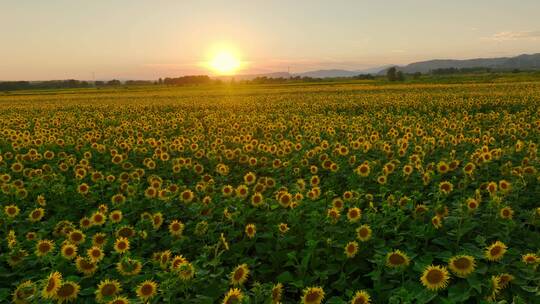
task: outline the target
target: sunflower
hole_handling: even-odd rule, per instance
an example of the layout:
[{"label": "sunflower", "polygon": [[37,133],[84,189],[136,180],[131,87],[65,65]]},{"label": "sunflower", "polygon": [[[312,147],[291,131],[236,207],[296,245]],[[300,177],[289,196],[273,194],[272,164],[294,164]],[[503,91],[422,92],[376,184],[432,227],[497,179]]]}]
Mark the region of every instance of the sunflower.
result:
[{"label": "sunflower", "polygon": [[369,240],[370,239],[372,235],[372,231],[369,225],[365,224],[357,228],[356,231],[357,237],[359,240],[364,242]]},{"label": "sunflower", "polygon": [[466,204],[469,211],[473,212],[474,211],[479,207],[479,203],[476,199],[472,198],[470,198],[466,200]]},{"label": "sunflower", "polygon": [[251,204],[256,207],[260,206],[263,202],[264,200],[263,195],[259,192],[255,192],[251,197]]},{"label": "sunflower", "polygon": [[284,223],[280,223],[279,225],[278,223],[278,229],[281,234],[284,234],[289,231],[290,227],[289,229],[288,224]]},{"label": "sunflower", "polygon": [[414,167],[411,165],[408,164],[404,166],[402,170],[404,175],[407,176],[408,176],[413,173]]},{"label": "sunflower", "polygon": [[292,201],[292,195],[286,191],[279,196],[278,201],[281,206],[285,208],[288,208],[290,205]]},{"label": "sunflower", "polygon": [[453,189],[453,184],[447,181],[444,181],[439,184],[439,191],[444,194],[449,194]]},{"label": "sunflower", "polygon": [[507,246],[503,243],[499,241],[496,241],[496,242],[487,247],[485,251],[485,256],[487,260],[492,261],[497,261],[501,259],[504,255],[507,249]]},{"label": "sunflower", "polygon": [[77,299],[79,291],[80,291],[80,287],[78,283],[70,281],[65,281],[60,287],[57,291],[55,296],[54,298],[59,302],[57,303],[71,302]]},{"label": "sunflower", "polygon": [[123,218],[122,211],[118,210],[113,210],[109,215],[109,219],[114,223],[119,223],[122,219]]},{"label": "sunflower", "polygon": [[82,273],[86,276],[90,276],[94,274],[96,272],[97,268],[97,264],[93,262],[90,258],[84,257],[79,257],[81,256],[77,257],[75,262],[77,270]]},{"label": "sunflower", "polygon": [[184,225],[181,221],[177,220],[173,220],[169,225],[168,229],[169,229],[170,234],[175,237],[178,237],[182,235],[184,229]]},{"label": "sunflower", "polygon": [[325,294],[323,289],[320,287],[310,287],[303,290],[303,295],[301,300],[303,304],[320,304],[324,298]]},{"label": "sunflower", "polygon": [[32,299],[36,298],[37,288],[35,283],[29,280],[18,285],[12,295],[12,299],[13,303],[18,304],[24,304],[31,303]]},{"label": "sunflower", "polygon": [[238,266],[231,272],[230,276],[231,284],[234,285],[243,285],[246,281],[248,279],[249,273],[250,272],[248,267],[247,264],[242,264]]},{"label": "sunflower", "polygon": [[227,293],[224,298],[222,304],[240,304],[243,298],[243,294],[240,289],[236,288],[231,288]]},{"label": "sunflower", "polygon": [[36,222],[40,221],[43,217],[45,213],[45,210],[42,208],[36,208],[30,213],[28,217],[31,222]]},{"label": "sunflower", "polygon": [[499,282],[500,285],[502,290],[503,289],[506,288],[510,282],[514,280],[514,276],[510,275],[512,274],[505,273],[503,273],[499,275],[498,274]]},{"label": "sunflower", "polygon": [[244,181],[247,185],[251,185],[255,183],[256,179],[256,177],[255,173],[251,172],[248,172],[248,173],[244,175]]},{"label": "sunflower", "polygon": [[448,266],[452,272],[458,276],[459,277],[464,278],[471,274],[475,269],[475,261],[474,257],[466,255],[460,255],[452,257],[449,261]]},{"label": "sunflower", "polygon": [[86,217],[84,217],[79,221],[81,229],[85,230],[91,227],[92,226],[92,222],[90,218]]},{"label": "sunflower", "polygon": [[186,281],[190,280],[194,276],[195,272],[195,270],[192,264],[188,262],[187,262],[180,264],[176,271],[178,274],[181,280]]},{"label": "sunflower", "polygon": [[163,223],[163,216],[161,212],[157,212],[159,213],[155,213],[152,218],[152,225],[155,230],[158,230],[161,226]]},{"label": "sunflower", "polygon": [[55,246],[53,241],[49,240],[40,240],[36,245],[36,249],[35,254],[40,257],[43,256],[44,256],[50,253],[54,250]]},{"label": "sunflower", "polygon": [[157,291],[157,283],[151,280],[147,280],[138,285],[136,292],[137,295],[141,300],[146,301],[150,299],[156,295]]},{"label": "sunflower", "polygon": [[117,253],[121,253],[122,254],[127,252],[130,248],[130,244],[128,239],[124,237],[121,237],[117,238],[114,245],[114,249]]},{"label": "sunflower", "polygon": [[51,299],[55,296],[57,291],[60,287],[62,283],[62,274],[59,272],[52,272],[48,277],[46,281],[46,283],[41,293],[43,298],[47,299]]},{"label": "sunflower", "polygon": [[434,216],[431,220],[432,224],[435,229],[438,229],[442,227],[442,221],[441,217],[440,217],[436,215],[437,216]]},{"label": "sunflower", "polygon": [[443,174],[447,173],[450,169],[449,165],[445,162],[444,161],[440,161],[437,165],[437,169],[439,173]]},{"label": "sunflower", "polygon": [[499,183],[499,189],[503,192],[505,193],[510,191],[512,187],[511,188],[511,183],[505,180],[500,180]]},{"label": "sunflower", "polygon": [[386,257],[386,265],[389,267],[397,268],[398,267],[405,267],[409,265],[410,261],[409,257],[404,253],[399,250],[394,250],[396,251],[390,252],[388,253]]},{"label": "sunflower", "polygon": [[356,222],[359,220],[360,220],[362,214],[360,209],[356,207],[349,208],[349,209],[347,213],[347,217],[350,223],[351,222]]},{"label": "sunflower", "polygon": [[490,287],[491,293],[487,296],[487,300],[490,301],[495,301],[502,288],[501,286],[500,277],[495,275],[490,278]]},{"label": "sunflower", "polygon": [[181,201],[185,203],[189,203],[193,201],[195,195],[194,194],[191,190],[187,189],[188,190],[184,190],[180,195]]},{"label": "sunflower", "polygon": [[533,264],[531,265],[537,264],[540,260],[536,254],[532,253],[529,253],[522,255],[522,261],[526,264]]},{"label": "sunflower", "polygon": [[503,207],[502,209],[501,207],[499,214],[501,218],[506,219],[512,219],[513,217],[514,212],[512,208],[510,207]]},{"label": "sunflower", "polygon": [[283,291],[283,284],[281,283],[276,283],[272,288],[271,292],[271,296],[272,304],[276,304],[281,302]]},{"label": "sunflower", "polygon": [[99,212],[95,212],[91,217],[92,224],[98,226],[99,226],[103,225],[106,221],[106,217],[103,213]]},{"label": "sunflower", "polygon": [[116,268],[119,273],[124,276],[130,276],[138,274],[141,270],[142,268],[142,264],[140,261],[128,258],[128,259],[120,261],[116,264]]},{"label": "sunflower", "polygon": [[366,162],[364,162],[364,163],[357,167],[356,169],[356,173],[363,177],[367,177],[370,174],[371,170],[369,164]]},{"label": "sunflower", "polygon": [[19,214],[20,210],[18,206],[14,205],[8,205],[4,207],[4,212],[9,218],[13,218],[17,216]]},{"label": "sunflower", "polygon": [[72,243],[78,245],[84,242],[86,237],[85,238],[85,234],[82,231],[78,230],[72,230],[68,235],[68,240]]},{"label": "sunflower", "polygon": [[118,296],[111,300],[112,301],[107,302],[107,304],[130,304],[130,302],[128,298],[123,296]]},{"label": "sunflower", "polygon": [[338,221],[341,215],[339,209],[333,207],[327,210],[327,217],[331,219],[334,223]]},{"label": "sunflower", "polygon": [[475,169],[476,167],[474,163],[469,162],[469,163],[466,164],[463,168],[463,172],[467,175],[471,175]]},{"label": "sunflower", "polygon": [[358,250],[358,243],[355,241],[354,241],[347,243],[347,244],[344,249],[344,251],[346,255],[348,258],[352,258],[357,254]]},{"label": "sunflower", "polygon": [[69,260],[70,260],[74,259],[77,255],[77,251],[78,249],[76,245],[69,243],[65,243],[61,248],[61,253],[63,257]]},{"label": "sunflower", "polygon": [[122,290],[120,282],[117,280],[113,280],[105,279],[100,282],[95,292],[96,296],[96,301],[100,303],[102,303],[106,300],[114,297],[119,294]]},{"label": "sunflower", "polygon": [[430,290],[435,291],[446,288],[448,284],[449,278],[449,274],[446,268],[447,267],[430,265],[424,271],[421,277],[421,282],[424,286]]},{"label": "sunflower", "polygon": [[256,228],[255,224],[247,224],[245,228],[245,232],[246,234],[250,239],[254,237],[256,233]]},{"label": "sunflower", "polygon": [[357,291],[351,300],[350,304],[367,304],[371,303],[371,298],[368,292],[361,290],[362,291]]},{"label": "sunflower", "polygon": [[[173,271],[175,271],[179,269],[181,265],[189,262],[186,258],[181,255],[177,255],[173,257],[170,264],[170,269]],[[161,260],[161,259],[160,255],[158,258],[156,255],[156,260]]]},{"label": "sunflower", "polygon": [[105,245],[107,241],[107,236],[105,233],[97,232],[92,238],[92,245],[98,247],[103,248]]},{"label": "sunflower", "polygon": [[489,182],[486,187],[486,190],[491,194],[489,195],[494,195],[496,193],[498,186],[497,188],[497,183],[493,182]]},{"label": "sunflower", "polygon": [[102,249],[100,247],[94,246],[87,250],[87,255],[90,260],[95,263],[99,262],[100,261],[104,258],[104,254]]}]

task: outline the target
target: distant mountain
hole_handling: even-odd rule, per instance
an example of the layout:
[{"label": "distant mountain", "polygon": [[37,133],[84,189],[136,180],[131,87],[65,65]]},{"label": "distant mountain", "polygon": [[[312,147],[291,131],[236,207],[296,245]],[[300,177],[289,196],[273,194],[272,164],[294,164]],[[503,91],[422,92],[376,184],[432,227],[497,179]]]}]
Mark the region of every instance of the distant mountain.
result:
[{"label": "distant mountain", "polygon": [[330,69],[328,70],[322,70],[310,71],[302,73],[295,74],[294,76],[306,77],[319,78],[325,78],[346,77],[350,77],[358,75],[358,72],[346,70],[334,69]]},{"label": "distant mountain", "polygon": [[[432,70],[446,68],[490,68],[496,70],[511,70],[515,69],[528,70],[540,70],[540,53],[528,55],[526,54],[513,57],[489,58],[482,58],[462,60],[452,60],[442,59],[425,61],[412,63],[405,66],[399,66],[398,69],[406,73],[416,73],[414,72],[428,73]],[[378,74],[384,74],[386,70],[385,69]]]},{"label": "distant mountain", "polygon": [[348,70],[334,69],[322,70],[310,71],[302,73],[294,74],[294,76],[306,77],[321,78],[351,77],[356,76],[362,74],[376,74],[381,71],[395,65],[384,65],[386,66],[381,66],[360,70]]}]

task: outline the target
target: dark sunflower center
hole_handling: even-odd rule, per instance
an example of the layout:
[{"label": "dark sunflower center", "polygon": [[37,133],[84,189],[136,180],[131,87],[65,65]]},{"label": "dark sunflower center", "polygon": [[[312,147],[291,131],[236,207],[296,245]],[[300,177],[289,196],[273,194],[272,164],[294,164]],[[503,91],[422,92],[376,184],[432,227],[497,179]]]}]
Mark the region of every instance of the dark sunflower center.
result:
[{"label": "dark sunflower center", "polygon": [[366,303],[366,299],[362,296],[361,296],[357,298],[356,298],[353,303],[354,304],[364,304]]},{"label": "dark sunflower center", "polygon": [[60,297],[68,297],[72,295],[74,293],[75,289],[71,284],[65,284],[61,286],[57,292],[57,295]]},{"label": "dark sunflower center", "polygon": [[244,271],[241,267],[240,269],[236,270],[234,274],[234,278],[236,281],[240,280],[243,276],[244,275]]},{"label": "dark sunflower center", "polygon": [[427,281],[432,284],[436,284],[442,282],[443,278],[443,274],[441,271],[437,270],[432,270],[430,271],[429,271],[426,277]]},{"label": "dark sunflower center", "polygon": [[502,250],[503,249],[499,246],[497,246],[493,247],[490,251],[491,255],[496,256],[500,254]]},{"label": "dark sunflower center", "polygon": [[152,294],[153,292],[153,288],[150,284],[146,284],[142,286],[141,291],[142,294],[147,296]]},{"label": "dark sunflower center", "polygon": [[46,289],[48,292],[52,291],[56,286],[56,280],[55,282],[54,278],[52,278],[48,280],[48,283]]},{"label": "dark sunflower center", "polygon": [[454,261],[454,266],[459,269],[464,270],[464,269],[468,269],[470,266],[471,265],[469,260],[465,258],[460,258]]},{"label": "dark sunflower center", "polygon": [[106,296],[110,296],[115,294],[117,289],[116,290],[116,286],[113,284],[105,284],[101,290],[102,295]]},{"label": "dark sunflower center", "polygon": [[398,254],[392,254],[389,258],[390,263],[394,265],[400,265],[405,263],[405,258],[402,256]]},{"label": "dark sunflower center", "polygon": [[312,292],[308,292],[306,296],[306,302],[314,302],[318,300],[319,298],[319,294],[317,292],[313,291]]}]

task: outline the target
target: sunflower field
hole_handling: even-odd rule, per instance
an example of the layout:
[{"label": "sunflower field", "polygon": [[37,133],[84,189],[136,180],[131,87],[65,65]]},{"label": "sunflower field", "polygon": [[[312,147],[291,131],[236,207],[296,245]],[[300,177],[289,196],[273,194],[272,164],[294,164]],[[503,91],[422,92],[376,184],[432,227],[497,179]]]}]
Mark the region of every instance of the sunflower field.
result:
[{"label": "sunflower field", "polygon": [[307,303],[540,303],[540,184],[538,147],[540,140],[540,82],[503,82],[499,83],[371,85],[367,84],[239,85],[207,87],[147,87],[37,91],[0,94],[0,303]]}]

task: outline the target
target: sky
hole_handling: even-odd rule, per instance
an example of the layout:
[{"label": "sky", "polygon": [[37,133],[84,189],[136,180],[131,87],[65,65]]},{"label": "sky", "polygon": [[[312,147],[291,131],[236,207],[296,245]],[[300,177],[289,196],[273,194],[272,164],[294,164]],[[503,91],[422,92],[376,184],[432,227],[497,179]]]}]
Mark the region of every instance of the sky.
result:
[{"label": "sky", "polygon": [[287,1],[277,0],[224,1],[214,0],[93,0],[0,0],[0,80],[97,79],[153,79],[194,74],[214,74],[205,65],[216,51],[225,49],[234,53],[242,63],[240,74],[250,74],[287,71],[293,73],[321,69],[340,69],[357,70],[388,64],[402,64],[431,59],[457,59],[508,56],[540,52],[540,0],[505,1],[501,0],[336,0],[332,1],[304,0]]}]

